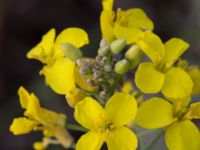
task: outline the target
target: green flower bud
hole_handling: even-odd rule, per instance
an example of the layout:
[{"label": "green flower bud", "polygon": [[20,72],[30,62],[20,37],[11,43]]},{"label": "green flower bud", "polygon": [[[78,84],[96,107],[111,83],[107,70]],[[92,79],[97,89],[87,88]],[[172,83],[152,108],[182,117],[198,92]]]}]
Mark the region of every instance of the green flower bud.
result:
[{"label": "green flower bud", "polygon": [[110,46],[109,45],[105,45],[105,46],[99,48],[98,51],[98,55],[101,56],[105,56],[109,53],[110,49]]},{"label": "green flower bud", "polygon": [[131,65],[128,60],[124,59],[123,59],[119,61],[118,61],[115,66],[115,72],[116,72],[121,75],[122,75],[128,72],[130,68],[130,64]]},{"label": "green flower bud", "polygon": [[113,41],[110,46],[111,48],[112,53],[116,55],[117,54],[118,54],[125,48],[126,44],[126,40],[124,39],[120,39]]},{"label": "green flower bud", "polygon": [[100,47],[106,46],[107,44],[106,40],[103,38],[100,42]]},{"label": "green flower bud", "polygon": [[82,75],[86,75],[90,73],[91,73],[91,69],[87,66],[80,68],[80,74]]},{"label": "green flower bud", "polygon": [[69,58],[70,60],[75,61],[81,58],[82,56],[82,52],[79,50],[81,49],[79,49],[73,45],[69,43],[63,43],[63,45],[62,43],[60,47],[61,49],[64,53],[65,57]]},{"label": "green flower bud", "polygon": [[112,70],[112,66],[108,64],[104,65],[104,70],[107,72],[111,72]]},{"label": "green flower bud", "polygon": [[109,53],[110,49],[110,46],[109,45],[105,45],[105,46],[99,48],[98,51],[98,55],[101,56],[105,56]]},{"label": "green flower bud", "polygon": [[139,46],[138,45],[134,45],[130,48],[129,48],[125,54],[125,58],[131,63],[131,69],[132,69],[139,64],[140,61],[142,56],[142,51],[141,51]]}]

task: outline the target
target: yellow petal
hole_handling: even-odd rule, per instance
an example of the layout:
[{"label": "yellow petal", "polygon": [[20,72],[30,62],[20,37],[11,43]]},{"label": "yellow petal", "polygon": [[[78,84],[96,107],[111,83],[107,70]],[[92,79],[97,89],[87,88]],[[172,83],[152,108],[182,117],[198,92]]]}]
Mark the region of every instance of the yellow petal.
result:
[{"label": "yellow petal", "polygon": [[25,116],[29,117],[30,118],[35,118],[33,119],[39,120],[37,119],[36,119],[40,114],[40,108],[41,110],[39,99],[33,94],[31,94],[31,98],[30,99],[27,107],[27,111],[25,112]]},{"label": "yellow petal", "polygon": [[45,150],[47,148],[47,144],[46,146],[43,142],[35,142],[33,145],[34,150]]},{"label": "yellow petal", "polygon": [[121,39],[122,38],[126,39],[127,44],[130,44],[137,41],[142,34],[143,33],[139,28],[135,27],[124,26],[119,24],[120,23],[115,23],[114,29],[114,33],[117,38],[117,39]]},{"label": "yellow petal", "polygon": [[165,43],[165,58],[168,65],[169,66],[173,65],[173,64],[185,51],[189,46],[190,45],[186,42],[180,39],[176,38],[173,38],[171,39]]},{"label": "yellow petal", "polygon": [[26,118],[21,117],[19,118],[14,119],[10,127],[10,131],[15,135],[26,134],[32,131],[32,130],[37,123],[34,121],[30,120]]},{"label": "yellow petal", "polygon": [[104,39],[105,39],[107,43],[110,43],[115,39],[113,26],[114,22],[113,24],[114,15],[113,13],[107,10],[105,10],[101,12],[100,21],[102,35]]},{"label": "yellow petal", "polygon": [[199,150],[200,148],[200,135],[197,127],[189,120],[184,120],[186,121],[180,121],[176,123],[175,123],[168,128],[166,134],[165,139],[167,146],[169,149],[170,150]]},{"label": "yellow petal", "polygon": [[200,94],[200,71],[198,67],[196,66],[192,66],[190,67],[186,70],[189,75],[191,78],[193,82],[193,86],[192,93],[193,96],[196,95]]},{"label": "yellow petal", "polygon": [[66,121],[66,116],[63,114],[59,114],[49,110],[41,107],[39,101],[39,99],[33,94],[32,94],[28,105],[27,110],[25,113],[25,117],[26,116],[33,119],[38,121],[39,123],[49,127],[54,127],[58,126],[63,128]]},{"label": "yellow petal", "polygon": [[137,43],[141,48],[142,51],[155,63],[156,63],[161,60],[162,60],[165,54],[164,44],[163,43],[159,37],[153,33],[151,32],[145,32],[142,37]]},{"label": "yellow petal", "polygon": [[129,94],[131,92],[133,92],[134,88],[132,83],[128,81],[126,81],[123,85],[121,91],[122,89],[122,92]]},{"label": "yellow petal", "polygon": [[102,0],[103,10],[107,10],[111,11],[113,6],[113,0]]},{"label": "yellow petal", "polygon": [[75,88],[75,84],[74,73],[75,63],[72,61],[66,58],[61,58],[63,59],[59,59],[51,66],[49,65],[44,67],[41,71],[41,74],[44,74],[46,83],[57,93],[60,94],[66,94],[66,92],[74,88]]},{"label": "yellow petal", "polygon": [[165,77],[165,81],[163,86],[161,90],[165,97],[173,99],[181,99],[186,97],[190,95],[192,91],[193,84],[191,79],[189,75],[183,70],[180,68],[174,67],[172,68],[166,72]]},{"label": "yellow petal", "polygon": [[90,131],[88,132],[82,136],[81,137],[78,141],[76,146],[76,150],[100,150],[101,147],[103,143],[103,139],[100,134],[97,134],[99,133],[92,131]]},{"label": "yellow petal", "polygon": [[27,53],[27,57],[30,59],[36,59],[42,62],[43,63],[47,63],[48,60],[47,59],[51,54],[52,56],[54,42],[55,38],[55,29],[52,29],[46,33],[42,38],[41,42],[38,44]]},{"label": "yellow petal", "polygon": [[168,97],[168,100],[172,102],[175,107],[176,111],[175,112],[177,113],[181,111],[181,112],[185,112],[186,111],[188,106],[191,101],[191,96],[187,96],[189,97],[186,97],[182,99],[169,99]]},{"label": "yellow petal", "polygon": [[66,96],[66,99],[69,105],[70,106],[74,108],[76,104],[82,100],[86,97],[86,94],[82,92],[82,91],[77,88],[73,89],[67,92],[65,98]]},{"label": "yellow petal", "polygon": [[69,43],[79,48],[80,47],[81,47],[89,43],[88,35],[87,34],[83,29],[77,28],[68,28],[64,30],[58,35],[58,37],[56,39],[54,47],[57,50],[61,50],[60,48],[61,44],[65,43]]},{"label": "yellow petal", "polygon": [[139,66],[137,71],[135,75],[135,81],[137,86],[142,92],[147,93],[158,93],[161,89],[164,83],[164,81],[165,77],[163,73],[160,72],[155,69],[152,63],[148,62],[144,63],[141,63]]},{"label": "yellow petal", "polygon": [[191,104],[189,110],[189,115],[190,119],[200,119],[200,102],[196,102],[196,103]]},{"label": "yellow petal", "polygon": [[41,108],[40,111],[35,112],[38,114],[35,114],[35,118],[42,124],[46,126],[53,127],[53,128],[58,127],[64,127],[66,122],[66,116],[64,114],[60,114],[50,110],[43,108]]},{"label": "yellow petal", "polygon": [[74,118],[75,116],[76,121],[80,123],[80,124],[86,128],[90,129],[94,129],[99,125],[101,117],[104,113],[104,109],[102,107],[97,101],[90,97],[86,97],[86,98],[78,103],[75,107]]},{"label": "yellow petal", "polygon": [[136,135],[131,130],[126,127],[122,127],[118,128],[112,131],[110,131],[106,140],[107,146],[108,144],[108,149],[111,150],[136,150],[138,144]]},{"label": "yellow petal", "polygon": [[29,101],[31,97],[27,90],[22,86],[18,89],[19,100],[20,98],[20,103],[22,108],[27,109]]},{"label": "yellow petal", "polygon": [[140,107],[139,107],[137,116],[136,117],[136,123],[140,126],[144,128],[152,129],[165,127],[166,126],[170,124],[174,121],[173,114],[174,116],[174,109],[173,105],[168,102],[165,100],[161,98],[156,97],[145,101],[145,103],[144,101]]},{"label": "yellow petal", "polygon": [[72,145],[73,141],[73,139],[70,134],[65,128],[65,127],[61,128],[56,128],[55,133],[55,135],[54,135],[56,139],[57,139],[60,144],[61,145],[65,148],[67,149],[68,148]]},{"label": "yellow petal", "polygon": [[127,26],[131,27],[135,27],[139,28],[143,30],[153,30],[154,26],[152,21],[148,18],[146,14],[143,10],[138,8],[133,8],[135,9],[128,9],[128,10],[124,12],[123,18],[124,18],[121,23],[123,24],[123,22],[126,23]]},{"label": "yellow petal", "polygon": [[134,120],[135,117],[137,112],[137,105],[136,101],[133,96],[129,95],[130,94],[116,92],[108,101],[106,104],[105,109],[106,113],[113,124],[118,127],[121,126],[125,125],[129,123]]}]

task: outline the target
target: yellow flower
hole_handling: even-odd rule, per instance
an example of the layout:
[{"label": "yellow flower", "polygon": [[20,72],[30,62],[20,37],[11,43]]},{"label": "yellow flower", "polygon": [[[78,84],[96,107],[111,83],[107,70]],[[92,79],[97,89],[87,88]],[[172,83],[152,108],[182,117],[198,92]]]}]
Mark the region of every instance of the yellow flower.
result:
[{"label": "yellow flower", "polygon": [[[55,29],[51,29],[49,32],[44,35],[40,43],[38,44],[27,53],[27,57],[30,59],[36,59],[40,61],[45,64],[46,64],[40,72],[41,75],[42,73],[45,77],[46,82],[56,93],[60,94],[64,94],[75,87],[75,80],[74,73],[75,65],[74,58],[76,58],[74,55],[78,54],[78,56],[82,56],[76,51],[80,51],[77,49],[89,43],[88,37],[86,32],[83,30],[79,28],[67,28],[58,35],[56,39],[55,38]],[[71,50],[71,53],[68,52]]]},{"label": "yellow flower", "polygon": [[133,85],[130,81],[126,81],[123,85],[121,91],[127,94],[129,94],[133,96],[134,96],[135,100],[136,98],[137,103],[141,103],[143,100],[143,95],[137,91],[135,90]]},{"label": "yellow flower", "polygon": [[200,70],[198,66],[189,66],[186,70],[186,71],[190,76],[193,82],[193,86],[192,93],[193,96],[200,94]]},{"label": "yellow flower", "polygon": [[137,43],[141,48],[142,51],[150,58],[152,62],[145,62],[140,64],[137,71],[135,75],[135,81],[138,88],[144,93],[157,93],[161,91],[164,95],[164,96],[169,98],[178,99],[183,98],[190,95],[192,91],[193,84],[191,79],[189,75],[182,69],[179,67],[174,67],[173,65],[176,60],[180,57],[189,46],[186,42],[182,40],[177,38],[173,38],[168,41],[164,44],[162,42],[160,38],[156,35],[151,32],[145,32],[141,41],[140,39]]},{"label": "yellow flower", "polygon": [[76,88],[75,89],[71,89],[70,91],[66,93],[66,97],[65,95],[67,101],[69,105],[70,106],[74,108],[76,104],[82,100],[86,97],[86,94],[81,91],[80,89]]},{"label": "yellow flower", "polygon": [[104,142],[106,142],[109,150],[121,150],[128,149],[135,150],[137,147],[137,139],[134,133],[129,129],[124,126],[134,120],[137,110],[137,105],[135,99],[129,95],[124,93],[120,93],[116,92],[108,101],[106,104],[105,109],[95,100],[91,97],[87,97],[75,106],[75,111],[74,115],[76,120],[85,128],[90,130],[80,138],[76,146],[76,150],[99,150]]},{"label": "yellow flower", "polygon": [[192,96],[194,96],[200,94],[200,70],[198,66],[194,65],[190,65],[188,61],[183,59],[179,59],[176,63],[176,66],[180,67],[188,73],[193,82]]},{"label": "yellow flower", "polygon": [[140,37],[144,30],[153,30],[154,26],[152,22],[147,16],[144,11],[138,8],[133,9],[129,9],[125,11],[118,9],[116,13],[112,10],[113,4],[113,0],[102,0],[103,8],[103,12],[102,10],[100,20],[102,35],[103,33],[103,37],[106,41],[106,42],[110,43],[115,39],[125,38],[127,42],[127,44],[133,43],[134,42]]},{"label": "yellow flower", "polygon": [[42,130],[45,137],[55,137],[58,141],[61,144],[65,147],[69,147],[71,143],[72,139],[68,132],[65,130],[66,116],[63,114],[56,113],[54,112],[41,107],[38,99],[33,93],[29,94],[23,87],[19,87],[18,94],[20,98],[20,103],[22,108],[26,110],[24,114],[24,117],[20,117],[13,120],[13,122],[10,127],[10,131],[15,135],[26,134],[32,131],[33,130]]},{"label": "yellow flower", "polygon": [[156,97],[146,101],[139,107],[137,116],[136,117],[136,123],[142,127],[144,128],[151,129],[161,128],[166,127],[166,132],[165,139],[167,146],[170,150],[199,150],[200,148],[200,136],[198,128],[196,127],[194,123],[192,123],[191,119],[200,119],[200,102],[191,104],[189,108],[187,108],[188,105],[190,101],[190,97],[182,100],[177,101],[169,100],[173,102],[173,104],[161,98]]}]

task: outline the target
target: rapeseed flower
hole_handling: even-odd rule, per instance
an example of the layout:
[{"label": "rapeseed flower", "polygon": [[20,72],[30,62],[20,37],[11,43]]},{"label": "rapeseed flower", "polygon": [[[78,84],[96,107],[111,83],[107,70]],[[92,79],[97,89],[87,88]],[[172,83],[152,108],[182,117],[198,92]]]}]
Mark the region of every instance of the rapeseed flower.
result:
[{"label": "rapeseed flower", "polygon": [[55,136],[57,143],[58,143],[62,145],[66,148],[70,146],[71,145],[72,139],[68,132],[67,132],[65,128],[66,120],[66,115],[54,112],[47,109],[41,107],[39,101],[39,100],[33,93],[29,94],[23,87],[19,87],[18,93],[20,100],[21,107],[26,110],[24,114],[24,117],[15,118],[12,123],[10,127],[10,131],[15,135],[27,134],[28,133],[32,131],[36,131],[39,130],[43,131],[45,142],[45,143],[36,144],[37,149],[43,145],[44,148],[48,146],[48,144],[53,144],[50,139]]},{"label": "rapeseed flower", "polygon": [[197,127],[191,120],[194,119],[200,119],[200,104],[199,102],[195,103],[192,103],[189,107],[190,98],[186,98],[181,100],[171,100],[170,99],[171,103],[161,98],[155,97],[148,100],[147,100],[139,107],[137,116],[136,117],[136,124],[144,128],[151,129],[162,128],[166,128],[165,141],[169,150],[199,150],[200,148],[200,135],[199,131]]},{"label": "rapeseed flower", "polygon": [[[30,59],[35,59],[45,64],[45,65],[40,72],[41,75],[42,73],[45,77],[46,82],[56,93],[61,94],[65,94],[76,87],[75,84],[75,64],[74,60],[75,56],[74,55],[82,57],[78,48],[82,47],[84,45],[89,43],[88,37],[87,33],[83,30],[79,28],[67,28],[58,35],[56,39],[55,38],[55,29],[52,29],[44,35],[40,43],[38,44],[27,53],[27,57]],[[71,53],[68,52],[71,50]],[[78,53],[78,55],[75,54]]]},{"label": "rapeseed flower", "polygon": [[191,65],[187,66],[187,68],[185,68],[185,70],[189,75],[191,78],[193,82],[192,96],[196,96],[196,95],[200,94],[200,70],[198,66],[193,65],[189,66]]},{"label": "rapeseed flower", "polygon": [[99,150],[105,141],[106,142],[109,150],[125,150],[123,149],[132,150],[136,150],[137,146],[137,139],[134,133],[129,129],[124,126],[133,121],[137,112],[137,105],[135,100],[133,96],[123,93],[116,92],[107,102],[104,109],[97,101],[90,97],[87,97],[75,106],[75,111],[74,116],[77,122],[86,128],[90,130],[80,138],[76,146],[76,150]]},{"label": "rapeseed flower", "polygon": [[157,93],[161,91],[165,97],[169,98],[178,99],[186,97],[190,95],[192,91],[193,84],[191,79],[189,75],[184,70],[179,67],[173,66],[176,61],[185,51],[189,47],[188,43],[178,38],[173,38],[168,41],[164,44],[159,37],[151,32],[145,32],[142,39],[137,42],[141,49],[151,60],[151,62],[145,62],[140,64],[137,71],[135,75],[135,82],[138,88],[144,93]]},{"label": "rapeseed flower", "polygon": [[138,8],[130,9],[124,11],[119,8],[116,13],[113,10],[113,0],[103,0],[102,3],[103,7],[103,11],[101,13],[100,20],[102,35],[104,39],[105,39],[107,43],[111,43],[112,41],[116,39],[125,38],[127,42],[127,44],[130,44],[136,41],[141,35],[145,30],[153,30],[154,26],[152,21],[148,18],[144,11]]}]

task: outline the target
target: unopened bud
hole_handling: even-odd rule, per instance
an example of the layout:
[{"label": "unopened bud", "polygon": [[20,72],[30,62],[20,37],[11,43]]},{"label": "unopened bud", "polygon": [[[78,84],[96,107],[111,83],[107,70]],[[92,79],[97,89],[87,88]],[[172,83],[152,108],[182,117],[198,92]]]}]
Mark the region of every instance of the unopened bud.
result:
[{"label": "unopened bud", "polygon": [[73,45],[69,43],[64,43],[60,45],[60,47],[63,52],[65,56],[66,57],[73,61],[77,61],[76,60],[81,58],[82,56],[82,52],[79,50],[81,49],[79,49]]},{"label": "unopened bud", "polygon": [[91,79],[87,79],[87,81],[86,81],[90,86],[94,86],[95,84],[93,80]]},{"label": "unopened bud", "polygon": [[93,74],[94,78],[98,78],[102,76],[102,72],[100,71],[95,71]]},{"label": "unopened bud", "polygon": [[117,54],[118,54],[125,48],[126,44],[126,40],[124,39],[120,39],[113,41],[110,46],[111,48],[112,53],[116,55]]},{"label": "unopened bud", "polygon": [[90,60],[88,59],[78,59],[76,62],[76,64],[80,67],[82,67],[88,64]]},{"label": "unopened bud", "polygon": [[111,65],[107,64],[105,65],[104,66],[104,70],[107,72],[111,72],[112,70],[112,69]]},{"label": "unopened bud", "polygon": [[83,75],[89,74],[91,71],[91,70],[88,66],[84,66],[86,67],[80,68],[80,74]]},{"label": "unopened bud", "polygon": [[101,91],[100,94],[100,95],[103,99],[106,95],[105,91]]},{"label": "unopened bud", "polygon": [[105,46],[99,48],[98,51],[98,55],[101,56],[105,56],[109,53],[110,49],[110,46],[109,45],[105,45]]},{"label": "unopened bud", "polygon": [[35,150],[42,150],[47,148],[48,144],[48,143],[39,142],[35,142],[33,146]]},{"label": "unopened bud", "polygon": [[141,51],[139,46],[135,45],[133,45],[130,49],[129,48],[125,54],[125,58],[131,63],[131,69],[133,69],[137,64],[138,66],[139,61],[140,62],[142,54],[142,51]]},{"label": "unopened bud", "polygon": [[103,38],[100,42],[100,47],[102,47],[106,45],[107,45],[107,43],[105,39]]},{"label": "unopened bud", "polygon": [[118,61],[115,66],[115,70],[118,74],[122,75],[128,72],[130,68],[130,64],[128,60],[124,59],[123,59],[119,61]]}]

